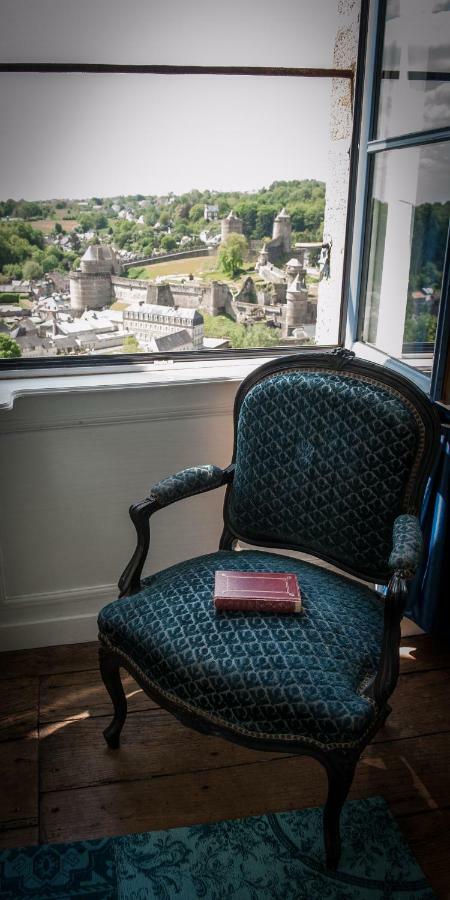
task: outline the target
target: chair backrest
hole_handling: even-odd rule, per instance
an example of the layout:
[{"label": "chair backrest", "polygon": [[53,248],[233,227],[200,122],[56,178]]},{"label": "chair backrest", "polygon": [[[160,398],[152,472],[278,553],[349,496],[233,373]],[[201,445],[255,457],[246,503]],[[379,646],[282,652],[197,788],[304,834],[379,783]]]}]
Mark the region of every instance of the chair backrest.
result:
[{"label": "chair backrest", "polygon": [[427,396],[404,378],[379,366],[352,358],[346,351],[286,357],[259,368],[242,384],[235,403],[234,481],[227,491],[224,512],[225,525],[234,536],[253,544],[300,550],[328,561],[367,580],[386,581],[389,576],[388,560],[392,547],[392,529],[395,518],[402,513],[417,514],[438,441],[438,418]]}]

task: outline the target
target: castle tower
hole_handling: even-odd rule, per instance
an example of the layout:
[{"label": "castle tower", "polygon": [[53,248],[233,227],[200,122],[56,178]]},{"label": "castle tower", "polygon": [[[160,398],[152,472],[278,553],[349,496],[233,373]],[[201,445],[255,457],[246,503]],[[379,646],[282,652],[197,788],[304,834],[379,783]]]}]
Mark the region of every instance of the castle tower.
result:
[{"label": "castle tower", "polygon": [[299,273],[288,287],[286,294],[286,337],[290,334],[294,328],[302,325],[306,322],[307,314],[307,289],[305,284],[303,275]]},{"label": "castle tower", "polygon": [[291,218],[284,207],[276,217],[273,224],[273,240],[280,239],[280,247],[283,253],[289,253],[291,246],[291,233],[292,229],[291,224]]},{"label": "castle tower", "polygon": [[227,217],[221,221],[221,238],[222,244],[232,233],[243,234],[243,220],[234,214],[233,210],[231,210]]},{"label": "castle tower", "polygon": [[257,261],[256,266],[256,270],[259,270],[259,267],[263,267],[267,264],[269,259],[266,245],[265,242],[259,252]]},{"label": "castle tower", "polygon": [[112,248],[107,245],[89,245],[80,261],[80,270],[70,272],[70,290],[71,306],[74,311],[81,313],[87,309],[98,309],[110,305],[112,297],[111,275],[120,274],[121,269],[120,264]]},{"label": "castle tower", "polygon": [[305,273],[301,262],[296,258],[291,258],[286,264],[286,271],[287,281],[290,285],[299,274],[303,280]]}]

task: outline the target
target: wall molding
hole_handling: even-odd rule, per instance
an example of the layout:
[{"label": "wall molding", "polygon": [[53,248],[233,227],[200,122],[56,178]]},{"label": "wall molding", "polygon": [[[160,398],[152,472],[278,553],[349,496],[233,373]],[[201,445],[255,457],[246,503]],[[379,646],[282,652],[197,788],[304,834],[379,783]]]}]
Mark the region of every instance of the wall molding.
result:
[{"label": "wall molding", "polygon": [[118,590],[116,583],[88,587],[6,597],[1,604],[0,652],[28,647],[38,647],[95,640],[97,636],[97,614],[103,606],[117,598]]},{"label": "wall molding", "polygon": [[37,421],[33,421],[26,415],[21,416],[15,415],[9,422],[5,415],[0,420],[0,434],[4,435],[18,433],[50,431],[90,427],[126,425],[174,420],[182,420],[209,417],[219,417],[231,415],[232,411],[230,403],[211,403],[201,405],[188,405],[156,409],[113,411],[108,414],[96,412],[81,417],[75,414],[71,416],[63,415],[59,416],[54,412],[48,414],[48,418],[41,418]]}]

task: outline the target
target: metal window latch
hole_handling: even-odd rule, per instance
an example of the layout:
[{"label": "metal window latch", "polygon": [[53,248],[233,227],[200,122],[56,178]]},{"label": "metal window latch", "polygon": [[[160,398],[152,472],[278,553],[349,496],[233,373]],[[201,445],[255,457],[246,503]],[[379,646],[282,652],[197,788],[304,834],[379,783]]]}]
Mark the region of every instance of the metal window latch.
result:
[{"label": "metal window latch", "polygon": [[325,235],[320,253],[319,261],[319,265],[320,279],[326,278],[327,280],[330,276],[330,261],[332,241],[331,237],[325,237]]}]

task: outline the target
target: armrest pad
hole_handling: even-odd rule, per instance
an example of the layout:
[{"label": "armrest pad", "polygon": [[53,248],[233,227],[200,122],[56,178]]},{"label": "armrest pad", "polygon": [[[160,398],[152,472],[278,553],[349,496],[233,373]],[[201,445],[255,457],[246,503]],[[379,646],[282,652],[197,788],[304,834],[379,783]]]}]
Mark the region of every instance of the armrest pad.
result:
[{"label": "armrest pad", "polygon": [[413,575],[418,567],[421,558],[423,545],[423,538],[421,529],[418,518],[412,515],[405,514],[400,516],[395,520],[393,528],[393,545],[391,554],[389,558],[389,567],[393,570],[400,569],[405,570],[408,574]]},{"label": "armrest pad", "polygon": [[219,467],[212,465],[203,465],[185,469],[162,480],[152,487],[150,496],[157,501],[160,506],[164,507],[184,498],[219,487],[224,483],[224,471]]}]

